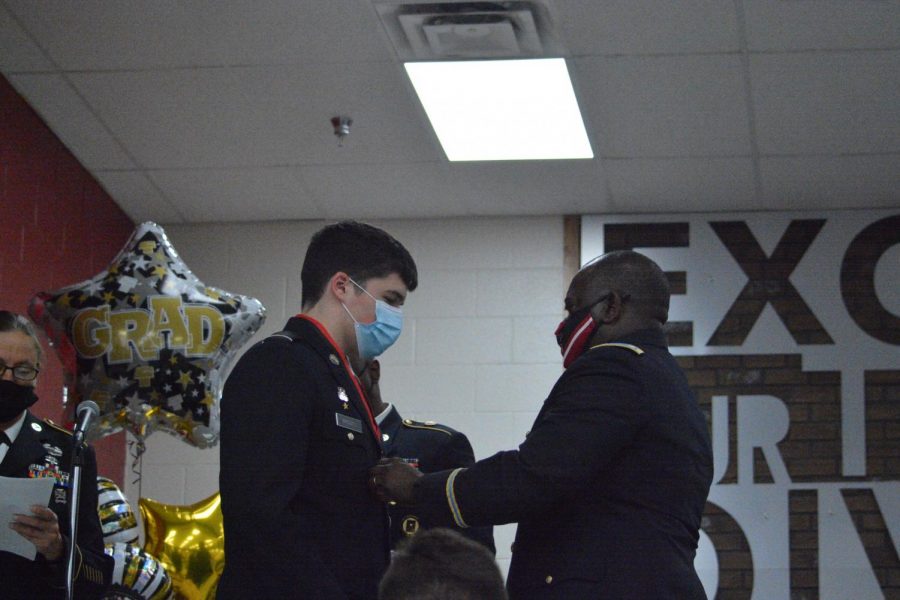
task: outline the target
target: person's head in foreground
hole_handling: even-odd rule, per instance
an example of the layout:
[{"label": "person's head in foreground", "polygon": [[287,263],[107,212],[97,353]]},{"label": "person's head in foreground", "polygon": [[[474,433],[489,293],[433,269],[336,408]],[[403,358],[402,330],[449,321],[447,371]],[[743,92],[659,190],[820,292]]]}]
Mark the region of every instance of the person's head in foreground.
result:
[{"label": "person's head in foreground", "polygon": [[381,582],[379,589],[379,600],[506,600],[507,598],[501,573],[491,553],[483,546],[450,529],[436,528],[419,532],[399,548]]}]

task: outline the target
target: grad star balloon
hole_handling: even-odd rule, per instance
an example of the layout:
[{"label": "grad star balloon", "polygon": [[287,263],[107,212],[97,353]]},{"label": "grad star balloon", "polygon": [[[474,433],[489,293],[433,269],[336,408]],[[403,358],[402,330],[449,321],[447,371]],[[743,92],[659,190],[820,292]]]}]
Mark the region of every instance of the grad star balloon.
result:
[{"label": "grad star balloon", "polygon": [[141,223],[107,270],[84,282],[50,292],[38,293],[32,300],[28,313],[43,327],[60,356],[70,388],[76,392],[77,400],[90,399],[100,406],[100,420],[90,433],[93,440],[126,428],[141,441],[156,429],[166,431],[197,447],[207,447],[217,442],[219,433],[219,401],[224,374],[240,347],[259,329],[265,318],[265,309],[258,300],[207,286],[187,268],[158,224],[149,222]]}]

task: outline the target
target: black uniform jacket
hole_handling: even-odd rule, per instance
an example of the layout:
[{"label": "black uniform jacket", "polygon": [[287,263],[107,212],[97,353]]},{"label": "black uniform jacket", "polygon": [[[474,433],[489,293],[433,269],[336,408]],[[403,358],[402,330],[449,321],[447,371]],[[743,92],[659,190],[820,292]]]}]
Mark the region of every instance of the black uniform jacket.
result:
[{"label": "black uniform jacket", "polygon": [[220,486],[225,538],[225,565],[216,596],[221,600],[233,598],[374,599],[377,595],[377,585],[390,560],[387,508],[370,493],[367,484],[368,471],[382,455],[380,441],[356,379],[342,353],[321,325],[305,317],[290,318],[285,331],[259,342],[241,358],[227,380],[221,402]]},{"label": "black uniform jacket", "polygon": [[427,475],[416,482],[416,499],[440,511],[438,517],[471,525],[519,522],[507,583],[511,599],[706,599],[693,565],[701,518],[712,477],[712,458],[707,423],[679,366],[668,351],[661,330],[641,330],[613,343],[594,347],[577,359],[562,375],[547,398],[529,434],[516,451],[501,452],[464,470]]},{"label": "black uniform jacket", "polygon": [[[400,458],[425,473],[470,466],[475,462],[473,448],[464,434],[444,425],[429,421],[422,422],[409,419],[402,419],[396,407],[392,406],[380,425],[386,456]],[[392,548],[396,549],[398,542],[412,536],[421,528],[427,528],[431,526],[414,508],[396,505],[390,507]],[[493,527],[482,527],[460,528],[454,525],[460,533],[484,545],[494,553]]]},{"label": "black uniform jacket", "polygon": [[[72,434],[46,421],[41,421],[28,412],[19,433],[0,465],[0,477],[52,477],[56,479],[49,501],[49,508],[56,513],[61,533],[67,540],[70,534],[68,489],[73,446]],[[81,472],[78,530],[75,558],[75,598],[99,598],[111,581],[114,559],[104,554],[103,534],[98,514],[97,485],[97,470],[94,452],[89,446],[84,454]],[[66,550],[61,559],[50,564],[39,553],[33,562],[15,554],[0,551],[0,598],[11,600],[61,599],[66,597]]]}]

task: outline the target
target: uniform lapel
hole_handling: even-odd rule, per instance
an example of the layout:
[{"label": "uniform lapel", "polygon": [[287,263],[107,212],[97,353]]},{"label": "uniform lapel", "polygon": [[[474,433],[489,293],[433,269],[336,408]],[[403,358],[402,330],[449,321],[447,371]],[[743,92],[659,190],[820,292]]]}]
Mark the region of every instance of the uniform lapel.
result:
[{"label": "uniform lapel", "polygon": [[29,412],[26,416],[19,433],[6,455],[0,467],[0,476],[21,476],[22,472],[27,470],[32,458],[36,456],[43,456],[44,449],[41,445],[39,432],[33,428],[33,424],[43,427]]},{"label": "uniform lapel", "polygon": [[390,449],[394,446],[402,421],[401,417],[395,406],[392,405],[388,413],[382,421],[380,425],[386,453],[390,454]]},{"label": "uniform lapel", "polygon": [[[365,423],[366,427],[378,446],[382,447],[381,435],[370,409],[362,395],[362,390],[358,380],[349,367],[343,354],[326,334],[323,327],[309,317],[297,316],[288,321],[286,328],[297,334],[299,338],[307,342],[322,358],[329,368],[337,387],[343,389],[352,404]],[[338,393],[336,389],[334,401],[338,401]]]}]

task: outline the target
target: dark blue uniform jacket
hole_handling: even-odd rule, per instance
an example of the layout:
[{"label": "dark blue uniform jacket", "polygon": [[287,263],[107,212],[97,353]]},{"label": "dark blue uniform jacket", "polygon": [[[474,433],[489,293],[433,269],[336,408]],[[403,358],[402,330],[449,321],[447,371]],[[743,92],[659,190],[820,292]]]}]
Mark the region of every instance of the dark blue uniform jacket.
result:
[{"label": "dark blue uniform jacket", "polygon": [[[69,474],[73,447],[72,434],[48,422],[39,420],[28,412],[19,433],[0,466],[0,477],[52,477],[56,480],[49,501],[49,508],[56,513],[61,533],[68,539],[70,533],[68,499]],[[100,598],[111,580],[114,559],[104,554],[103,534],[98,514],[97,485],[97,470],[94,452],[89,446],[84,454],[81,472],[78,531],[75,560],[76,571],[74,597],[78,599]],[[39,553],[33,562],[15,554],[0,551],[0,598],[7,600],[29,600],[62,599],[66,597],[66,554],[57,563],[48,563]]]},{"label": "dark blue uniform jacket", "polygon": [[234,598],[374,599],[377,595],[377,585],[389,561],[388,519],[385,506],[370,494],[367,484],[368,471],[383,454],[355,379],[343,356],[322,327],[311,319],[294,317],[285,326],[290,336],[275,334],[252,347],[239,361],[226,382],[221,403],[220,487],[225,537],[225,567],[216,595],[220,600]]},{"label": "dark blue uniform jacket", "polygon": [[668,350],[661,330],[643,330],[586,352],[565,371],[551,391],[525,441],[516,450],[499,453],[466,469],[423,476],[416,484],[416,499],[437,511],[436,518],[474,525],[519,522],[507,584],[511,599],[706,599],[693,565],[701,518],[712,477],[712,458],[707,423],[684,376]]},{"label": "dark blue uniform jacket", "polygon": [[[386,456],[401,458],[425,473],[470,466],[475,462],[474,453],[468,438],[462,433],[444,425],[429,421],[422,422],[409,419],[402,419],[396,407],[392,406],[380,425]],[[412,507],[396,505],[390,507],[392,548],[396,549],[398,543],[412,536],[421,528],[427,528],[432,525]],[[486,546],[491,552],[495,552],[492,527],[457,528],[462,534]]]}]

